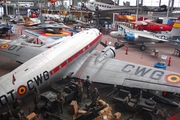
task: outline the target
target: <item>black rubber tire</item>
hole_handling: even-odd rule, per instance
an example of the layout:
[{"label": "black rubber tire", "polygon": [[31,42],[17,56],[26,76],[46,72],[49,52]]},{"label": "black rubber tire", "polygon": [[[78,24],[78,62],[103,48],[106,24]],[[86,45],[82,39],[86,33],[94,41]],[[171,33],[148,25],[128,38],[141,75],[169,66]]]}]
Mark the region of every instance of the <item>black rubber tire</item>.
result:
[{"label": "black rubber tire", "polygon": [[119,112],[121,112],[125,111],[125,107],[124,104],[120,103],[116,103],[118,104],[115,104],[115,110]]},{"label": "black rubber tire", "polygon": [[163,35],[162,34],[161,39],[165,39],[166,41],[167,37]]},{"label": "black rubber tire", "polygon": [[154,100],[148,99],[146,99],[145,102],[147,105],[152,105],[150,106],[154,105],[155,105],[155,104]]},{"label": "black rubber tire", "polygon": [[143,114],[143,119],[146,120],[152,120],[153,118],[151,113],[149,112],[143,112],[142,116]]},{"label": "black rubber tire", "polygon": [[141,45],[140,48],[141,51],[145,51],[146,50],[146,46],[145,45]]}]

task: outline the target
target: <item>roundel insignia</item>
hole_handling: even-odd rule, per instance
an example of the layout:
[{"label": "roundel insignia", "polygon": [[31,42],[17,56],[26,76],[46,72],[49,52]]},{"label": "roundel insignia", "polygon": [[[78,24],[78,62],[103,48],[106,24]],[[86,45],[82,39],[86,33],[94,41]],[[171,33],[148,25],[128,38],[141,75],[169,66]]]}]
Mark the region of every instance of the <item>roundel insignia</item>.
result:
[{"label": "roundel insignia", "polygon": [[7,44],[4,44],[0,46],[0,49],[5,49],[9,47],[11,45]]},{"label": "roundel insignia", "polygon": [[180,76],[176,74],[170,74],[165,77],[165,78],[167,82],[172,83],[180,83]]},{"label": "roundel insignia", "polygon": [[27,90],[26,86],[22,85],[18,87],[18,93],[20,96],[25,94]]}]

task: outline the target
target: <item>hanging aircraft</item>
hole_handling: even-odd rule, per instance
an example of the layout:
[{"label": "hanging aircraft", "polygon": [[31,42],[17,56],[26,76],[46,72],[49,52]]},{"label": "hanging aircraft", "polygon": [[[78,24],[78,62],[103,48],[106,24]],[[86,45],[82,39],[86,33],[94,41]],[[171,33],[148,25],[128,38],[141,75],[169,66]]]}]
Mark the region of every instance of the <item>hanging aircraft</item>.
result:
[{"label": "hanging aircraft", "polygon": [[114,5],[112,5],[100,2],[88,2],[85,4],[82,3],[82,8],[86,7],[89,11],[98,12],[118,12],[124,10],[135,10],[139,8],[135,7],[122,7]]},{"label": "hanging aircraft", "polygon": [[167,12],[168,8],[167,5],[163,5],[156,7],[152,7],[142,6],[142,11],[146,11],[149,12],[147,11],[156,12]]},{"label": "hanging aircraft", "polygon": [[[123,25],[121,25],[121,29],[118,31],[114,31],[110,32],[110,36],[114,38],[117,38],[118,40],[121,39],[126,40],[122,42],[128,42],[132,43],[141,44],[140,49],[142,51],[146,50],[146,48],[145,44],[154,44],[154,42],[164,41],[168,41],[169,40],[162,39],[154,36],[154,34],[150,32],[146,31],[140,31],[132,29],[129,28]],[[118,45],[118,42],[116,42],[115,45]]]},{"label": "hanging aircraft", "polygon": [[[33,49],[36,47],[21,46],[9,44],[0,44],[0,53],[5,55],[14,57],[18,61],[24,60],[23,64],[18,67],[9,73],[0,77],[0,106],[4,106],[8,103],[12,103],[16,98],[22,99],[33,93],[35,87],[38,87],[40,89],[50,86],[51,83],[61,79],[68,75],[69,73],[74,72],[73,77],[76,77],[80,79],[85,79],[87,75],[91,76],[91,80],[98,83],[122,85],[125,86],[145,89],[149,89],[163,91],[175,92],[180,91],[180,86],[179,73],[172,72],[154,68],[119,60],[114,59],[116,54],[116,49],[112,46],[108,46],[102,43],[105,48],[101,51],[95,50],[96,47],[100,42],[103,36],[97,29],[90,29],[88,30],[84,30],[72,36],[66,40],[50,48],[39,54]],[[25,53],[30,58],[26,58],[24,55]],[[36,54],[35,58],[32,54]]]},{"label": "hanging aircraft", "polygon": [[173,21],[171,24],[162,24],[154,22],[147,20],[143,20],[145,21],[139,21],[131,22],[131,24],[132,24],[134,29],[141,30],[145,30],[155,32],[167,31],[171,31],[174,23]]}]

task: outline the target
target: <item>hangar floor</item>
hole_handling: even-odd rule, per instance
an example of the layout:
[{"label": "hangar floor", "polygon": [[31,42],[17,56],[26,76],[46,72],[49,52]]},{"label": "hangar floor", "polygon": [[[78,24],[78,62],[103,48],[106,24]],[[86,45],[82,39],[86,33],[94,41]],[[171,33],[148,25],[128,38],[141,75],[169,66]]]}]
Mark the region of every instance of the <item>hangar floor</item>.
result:
[{"label": "hangar floor", "polygon": [[[123,47],[117,50],[116,57],[116,59],[118,59],[130,62],[144,65],[153,67],[155,61],[156,62],[161,61],[161,57],[162,55],[166,55],[168,57],[172,57],[172,61],[170,66],[167,66],[167,70],[172,71],[179,73],[180,67],[179,61],[180,57],[174,56],[172,55],[174,51],[175,48],[180,48],[180,45],[175,45],[168,43],[157,43],[153,45],[147,45],[147,47],[146,51],[143,51],[143,52],[139,50],[139,45],[127,44]],[[0,55],[0,76],[1,76],[9,72],[19,66],[20,64],[6,57]],[[29,99],[29,96],[27,99],[22,102],[27,106],[23,106],[26,115],[27,114],[33,109],[32,104],[32,98]],[[18,38],[18,37],[21,33],[21,29],[22,30],[22,34],[30,35],[29,34],[24,32],[25,27],[16,27],[15,32],[15,34],[12,34],[11,38],[12,40]],[[111,42],[111,46],[112,44],[113,46],[116,41],[116,39],[112,38],[108,35],[104,35],[102,41],[105,42]],[[159,52],[158,57],[152,57],[151,55],[152,49],[157,49]],[[126,114],[122,115],[122,119],[128,118],[128,117],[132,115],[132,112],[131,114],[125,113]],[[63,115],[61,116],[65,119],[72,119],[72,115],[68,117],[69,113],[68,115]],[[101,50],[103,49],[103,46],[99,44],[96,49]],[[133,120],[141,120],[142,118],[137,116],[136,118],[133,118]],[[128,53],[127,55],[125,54],[126,50],[126,45],[128,48]],[[103,89],[99,89],[101,94],[101,92],[104,93],[104,89],[102,88]],[[163,120],[163,118],[159,117],[158,116],[157,120]],[[7,39],[6,37],[2,37],[2,39]],[[88,100],[84,100],[87,102],[88,102]],[[168,62],[168,59],[165,61]],[[1,114],[3,112],[1,111],[0,111]],[[67,109],[68,110],[69,110],[68,106]],[[83,98],[85,96],[84,94]]]}]

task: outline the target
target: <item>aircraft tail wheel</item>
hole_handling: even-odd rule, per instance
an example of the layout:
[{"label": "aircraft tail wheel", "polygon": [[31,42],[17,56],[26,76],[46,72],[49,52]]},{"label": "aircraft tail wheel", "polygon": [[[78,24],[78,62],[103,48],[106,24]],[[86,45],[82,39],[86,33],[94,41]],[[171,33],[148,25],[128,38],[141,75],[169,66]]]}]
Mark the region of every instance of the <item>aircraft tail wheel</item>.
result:
[{"label": "aircraft tail wheel", "polygon": [[141,51],[145,51],[146,50],[146,46],[145,45],[141,45],[140,48]]}]

